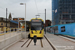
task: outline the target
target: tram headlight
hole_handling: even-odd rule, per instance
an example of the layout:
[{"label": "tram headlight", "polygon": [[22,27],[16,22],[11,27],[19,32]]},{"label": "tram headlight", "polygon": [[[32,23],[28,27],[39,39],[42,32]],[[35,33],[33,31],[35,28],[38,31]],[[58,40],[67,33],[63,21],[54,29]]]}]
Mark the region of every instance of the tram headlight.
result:
[{"label": "tram headlight", "polygon": [[40,35],[42,32],[43,31],[40,31]]},{"label": "tram headlight", "polygon": [[32,30],[31,33],[33,34]]}]

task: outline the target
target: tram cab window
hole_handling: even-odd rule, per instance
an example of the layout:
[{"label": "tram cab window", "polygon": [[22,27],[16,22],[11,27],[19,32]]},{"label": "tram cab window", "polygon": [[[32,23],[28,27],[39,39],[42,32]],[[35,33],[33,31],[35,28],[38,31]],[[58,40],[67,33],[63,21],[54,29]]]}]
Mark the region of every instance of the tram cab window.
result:
[{"label": "tram cab window", "polygon": [[32,26],[31,29],[32,30],[42,30],[42,27],[38,26],[34,26],[36,27]]}]

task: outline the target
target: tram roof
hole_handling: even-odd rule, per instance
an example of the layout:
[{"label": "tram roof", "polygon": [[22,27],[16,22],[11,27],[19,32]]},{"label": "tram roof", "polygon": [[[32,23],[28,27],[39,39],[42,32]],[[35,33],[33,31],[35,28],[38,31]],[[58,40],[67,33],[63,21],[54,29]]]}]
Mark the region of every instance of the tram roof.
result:
[{"label": "tram roof", "polygon": [[33,18],[29,21],[36,19],[41,19],[43,22],[43,19],[39,18]]}]

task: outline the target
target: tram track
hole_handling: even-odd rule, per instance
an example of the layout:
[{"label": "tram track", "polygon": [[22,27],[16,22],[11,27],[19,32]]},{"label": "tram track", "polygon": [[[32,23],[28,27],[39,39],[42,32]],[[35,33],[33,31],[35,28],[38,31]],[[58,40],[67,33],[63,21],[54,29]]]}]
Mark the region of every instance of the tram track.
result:
[{"label": "tram track", "polygon": [[57,50],[56,49],[52,44],[47,38],[44,34],[44,36],[45,38],[52,48],[53,50]]},{"label": "tram track", "polygon": [[[47,39],[47,37],[44,35],[43,39],[39,39],[37,40],[39,44],[38,45],[40,47],[41,44],[41,48],[46,48],[46,46],[50,47],[50,48],[52,48],[52,50],[56,50],[56,48],[52,45],[52,43]],[[23,43],[23,45],[21,47],[23,47],[25,45],[27,49],[29,46],[31,47],[33,45],[35,46],[34,44],[34,42],[32,42],[33,39],[28,39],[25,41],[25,43]],[[45,43],[47,43],[48,45],[45,46]],[[37,43],[37,42],[36,42]],[[32,44],[31,44],[32,43]],[[31,45],[30,44],[31,44]],[[37,46],[37,45],[36,46]]]},{"label": "tram track", "polygon": [[43,46],[42,39],[40,39],[41,45],[42,48]]},{"label": "tram track", "polygon": [[29,40],[29,39],[21,46],[22,48]]},{"label": "tram track", "polygon": [[32,40],[33,39],[31,39],[27,46],[26,46],[27,48],[30,44]]}]

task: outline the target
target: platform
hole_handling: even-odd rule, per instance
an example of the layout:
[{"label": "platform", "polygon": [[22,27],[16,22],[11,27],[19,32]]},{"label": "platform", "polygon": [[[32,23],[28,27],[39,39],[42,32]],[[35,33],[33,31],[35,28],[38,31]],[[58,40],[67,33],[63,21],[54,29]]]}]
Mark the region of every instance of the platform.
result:
[{"label": "platform", "polygon": [[[47,33],[45,34],[46,38],[45,37],[42,39],[42,43],[40,39],[37,39],[37,42],[35,46],[33,41],[33,39],[30,39],[28,40],[28,38],[25,39],[23,39],[12,45],[10,47],[6,48],[6,50],[75,50],[75,42],[68,40],[69,39],[63,38],[64,37],[58,36],[53,34],[49,34],[49,33]],[[49,44],[48,41],[46,40],[46,38],[49,40],[49,42],[52,44]],[[53,49],[53,47],[56,49]],[[30,41],[32,41],[30,42]],[[43,44],[41,45],[41,44]],[[53,45],[51,46],[51,45]],[[54,46],[52,47],[52,46]],[[26,42],[27,41],[27,42]],[[30,44],[29,43],[30,43]],[[22,46],[23,45],[23,46]]]},{"label": "platform", "polygon": [[51,42],[56,49],[59,50],[75,50],[75,42],[70,41],[67,39],[63,39],[65,38],[52,34],[47,33],[45,34],[46,36],[49,40],[50,42],[51,40]]}]

